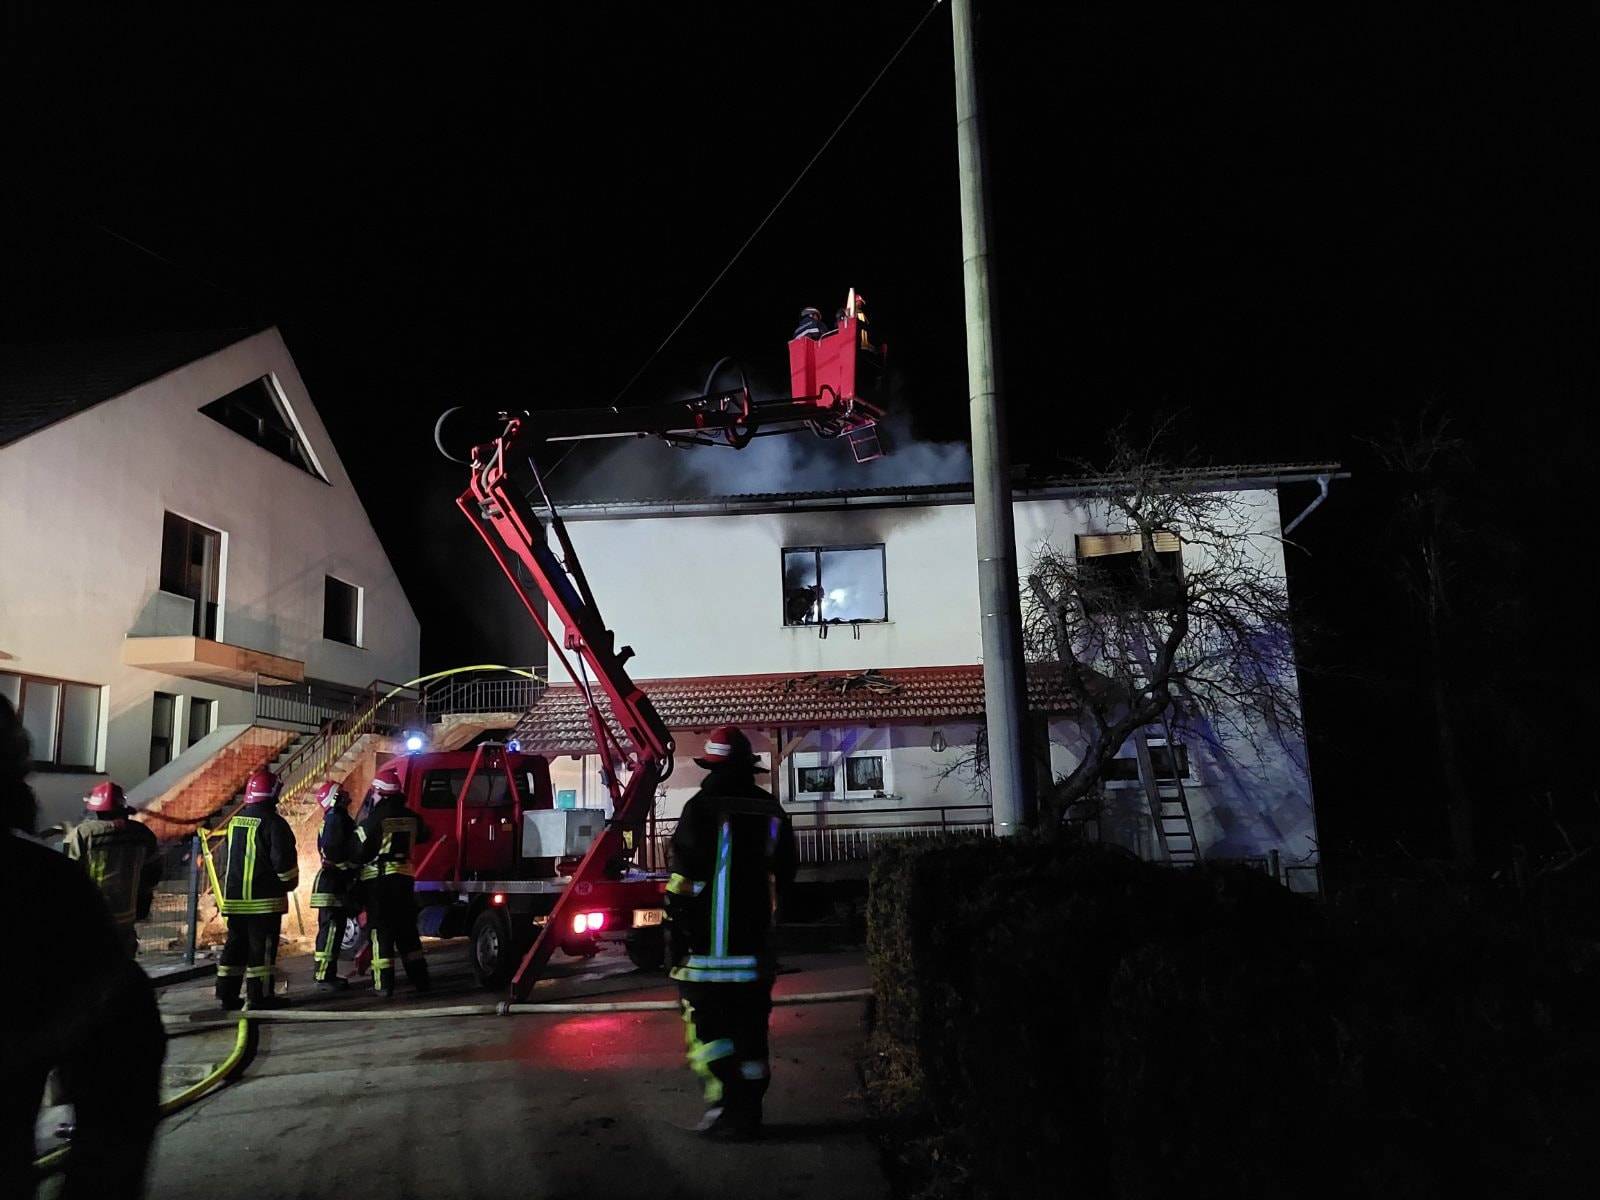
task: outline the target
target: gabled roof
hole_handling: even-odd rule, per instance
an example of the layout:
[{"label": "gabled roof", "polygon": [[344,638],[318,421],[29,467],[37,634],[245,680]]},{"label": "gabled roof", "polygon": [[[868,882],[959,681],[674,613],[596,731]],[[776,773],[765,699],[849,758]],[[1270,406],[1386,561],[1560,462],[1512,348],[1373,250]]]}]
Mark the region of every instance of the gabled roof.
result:
[{"label": "gabled roof", "polygon": [[253,329],[235,329],[162,333],[110,340],[27,346],[0,346],[0,447],[84,411],[251,336]]},{"label": "gabled roof", "polygon": [[[984,711],[984,688],[981,664],[951,666],[798,674],[761,674],[638,681],[668,728],[675,731],[702,731],[729,724],[752,728],[807,727],[885,723],[921,723],[980,718]],[[582,693],[572,684],[549,687],[520,720],[513,735],[525,752],[552,755],[593,751],[593,742]],[[1036,712],[1063,712],[1071,709],[1071,699],[1054,664],[1034,664],[1028,668],[1029,705]],[[602,712],[611,720],[609,704],[601,697]]]}]

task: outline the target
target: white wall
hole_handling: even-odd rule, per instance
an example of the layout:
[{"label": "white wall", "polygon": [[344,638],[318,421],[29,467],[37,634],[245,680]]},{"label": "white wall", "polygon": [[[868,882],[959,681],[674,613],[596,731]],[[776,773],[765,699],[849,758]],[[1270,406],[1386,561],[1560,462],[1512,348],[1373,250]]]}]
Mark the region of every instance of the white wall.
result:
[{"label": "white wall", "polygon": [[[637,654],[628,667],[636,679],[951,665],[981,661],[973,517],[970,504],[916,507],[571,521],[569,529],[607,623]],[[1238,742],[1190,746],[1199,780],[1190,797],[1203,850],[1214,857],[1251,858],[1278,848],[1290,862],[1315,857],[1315,828],[1303,744],[1264,739],[1261,750]],[[889,622],[861,625],[858,639],[849,626],[833,626],[824,640],[816,628],[783,626],[781,552],[785,546],[873,544],[885,543]],[[971,802],[973,786],[961,778],[940,779],[939,770],[976,732],[945,728],[951,748],[941,757],[927,748],[933,727],[903,726],[870,733],[893,741],[894,804],[917,806]],[[1045,544],[1070,554],[1079,533],[1121,531],[1125,526],[1075,499],[1027,499],[1015,504],[1016,542],[1022,571]],[[1284,571],[1276,493],[1262,488],[1229,496],[1242,510],[1251,553],[1280,578]],[[1052,722],[1053,770],[1062,777],[1079,761],[1081,744],[1069,721]],[[658,811],[674,816],[700,780],[686,753]],[[1118,794],[1112,823],[1127,831],[1145,820],[1142,793]],[[814,806],[795,800],[786,777],[782,798],[799,812]],[[836,814],[860,803],[841,799],[830,806]],[[565,675],[553,660],[553,679]]]},{"label": "white wall", "polygon": [[[0,668],[107,686],[103,767],[126,787],[147,776],[152,695],[156,690],[217,700],[221,724],[250,720],[251,693],[121,665],[122,640],[133,628],[146,628],[162,599],[158,592],[163,513],[169,510],[225,533],[225,567],[219,640],[304,661],[308,676],[359,686],[379,677],[403,682],[417,675],[420,627],[280,336],[270,329],[4,447],[0,451],[0,651]],[[275,377],[329,480],[326,484],[198,412],[199,407],[263,375]],[[324,575],[332,575],[365,588],[362,649],[322,639]],[[33,781],[44,809],[76,804],[85,780],[39,773]]]}]

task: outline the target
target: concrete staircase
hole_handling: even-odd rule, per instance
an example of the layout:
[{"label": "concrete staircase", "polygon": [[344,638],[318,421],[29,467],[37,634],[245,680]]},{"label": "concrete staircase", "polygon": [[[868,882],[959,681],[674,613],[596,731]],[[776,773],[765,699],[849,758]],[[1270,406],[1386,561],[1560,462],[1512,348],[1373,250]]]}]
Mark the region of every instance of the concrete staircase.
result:
[{"label": "concrete staircase", "polygon": [[201,821],[229,805],[241,791],[251,772],[263,765],[283,760],[287,746],[307,737],[282,730],[251,726],[195,770],[141,808],[143,818],[162,842],[170,842],[187,838]]}]

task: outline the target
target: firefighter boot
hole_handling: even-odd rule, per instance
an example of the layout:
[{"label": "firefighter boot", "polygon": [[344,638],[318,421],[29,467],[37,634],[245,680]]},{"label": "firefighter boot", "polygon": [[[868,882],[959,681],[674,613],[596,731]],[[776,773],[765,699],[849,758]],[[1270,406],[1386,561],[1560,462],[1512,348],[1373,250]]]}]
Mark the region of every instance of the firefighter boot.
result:
[{"label": "firefighter boot", "polygon": [[431,987],[431,978],[428,964],[421,950],[417,950],[405,955],[402,961],[408,980],[419,993],[428,993]]},{"label": "firefighter boot", "polygon": [[243,981],[240,968],[231,967],[227,965],[220,965],[217,969],[215,988],[215,994],[221,1008],[225,1011],[230,1012],[239,1010],[243,1004],[240,994]]},{"label": "firefighter boot", "polygon": [[245,980],[245,1009],[255,1011],[283,1008],[287,1002],[281,997],[274,994],[272,988],[272,976],[250,977]]},{"label": "firefighter boot", "polygon": [[320,991],[340,991],[347,990],[349,986],[349,981],[343,977],[335,976],[315,980],[315,988]]}]

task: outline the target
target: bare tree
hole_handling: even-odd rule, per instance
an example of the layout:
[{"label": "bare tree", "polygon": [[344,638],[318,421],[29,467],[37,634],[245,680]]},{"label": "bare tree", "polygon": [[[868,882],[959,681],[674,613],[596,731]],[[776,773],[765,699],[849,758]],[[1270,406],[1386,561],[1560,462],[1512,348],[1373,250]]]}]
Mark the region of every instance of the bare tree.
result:
[{"label": "bare tree", "polygon": [[1452,431],[1448,417],[1425,404],[1410,425],[1397,424],[1385,438],[1370,442],[1381,464],[1398,482],[1399,500],[1392,520],[1390,545],[1397,576],[1422,627],[1425,672],[1432,709],[1434,738],[1446,804],[1452,850],[1457,863],[1470,867],[1476,859],[1473,801],[1462,768],[1457,736],[1457,720],[1450,687],[1454,654],[1450,641],[1455,622],[1454,599],[1459,583],[1459,564],[1469,540],[1457,516],[1449,480],[1470,468],[1467,444]]},{"label": "bare tree", "polygon": [[1024,604],[1024,636],[1032,659],[1060,663],[1066,688],[1075,701],[1086,746],[1081,760],[1040,805],[1045,829],[1057,829],[1070,807],[1095,797],[1108,766],[1136,730],[1165,720],[1188,737],[1203,739],[1219,750],[1242,743],[1263,751],[1270,740],[1285,746],[1303,734],[1286,586],[1275,557],[1264,550],[1276,531],[1275,509],[1258,508],[1248,497],[1226,490],[1222,472],[1166,462],[1158,452],[1160,434],[1143,446],[1118,431],[1107,466],[1097,474],[1087,504],[1107,530],[1122,530],[1091,555],[1074,548],[1044,546],[1032,562]]}]

